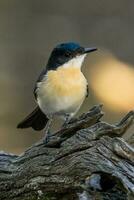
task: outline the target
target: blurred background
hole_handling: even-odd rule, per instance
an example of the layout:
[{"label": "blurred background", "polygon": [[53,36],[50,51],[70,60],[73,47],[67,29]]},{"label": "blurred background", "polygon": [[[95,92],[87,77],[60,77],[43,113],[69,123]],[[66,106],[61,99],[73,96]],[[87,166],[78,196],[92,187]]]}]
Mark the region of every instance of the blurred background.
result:
[{"label": "blurred background", "polygon": [[[83,72],[88,80],[90,94],[84,103],[79,113],[85,112],[95,104],[104,103],[103,111],[105,112],[104,119],[111,123],[117,122],[125,113],[134,108],[134,19],[134,0],[108,0],[69,0],[65,1],[61,0],[56,1],[48,0],[0,0],[0,149],[9,152],[19,154],[42,137],[43,132],[36,132],[31,129],[16,130],[16,125],[36,106],[33,94],[33,90],[35,82],[41,70],[45,66],[51,50],[58,43],[69,41],[74,41],[88,47],[93,46],[98,47],[98,51],[89,55],[86,59],[83,68]],[[133,132],[134,127],[127,133],[126,137]]]}]

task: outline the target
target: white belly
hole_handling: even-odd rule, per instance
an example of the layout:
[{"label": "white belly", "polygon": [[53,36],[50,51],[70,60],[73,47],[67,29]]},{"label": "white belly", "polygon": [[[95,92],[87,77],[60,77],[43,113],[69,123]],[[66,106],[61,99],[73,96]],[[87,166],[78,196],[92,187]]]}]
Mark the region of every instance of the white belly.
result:
[{"label": "white belly", "polygon": [[51,96],[51,97],[46,95],[40,96],[37,99],[39,106],[44,113],[49,116],[49,115],[54,114],[60,115],[69,114],[73,115],[74,114],[77,112],[83,102],[85,98],[85,94],[84,90],[82,95],[81,93],[81,97],[74,96],[70,96],[62,97],[55,95]]},{"label": "white belly", "polygon": [[[85,99],[86,93],[87,82],[85,78],[80,70],[79,71],[75,69],[76,70],[63,72],[63,70],[58,72],[56,71],[50,71],[47,75],[42,82],[38,83],[37,94],[37,101],[42,111],[47,115],[55,114],[63,116],[66,114],[69,114],[73,116],[78,110]],[[69,75],[71,74],[72,76]]]}]

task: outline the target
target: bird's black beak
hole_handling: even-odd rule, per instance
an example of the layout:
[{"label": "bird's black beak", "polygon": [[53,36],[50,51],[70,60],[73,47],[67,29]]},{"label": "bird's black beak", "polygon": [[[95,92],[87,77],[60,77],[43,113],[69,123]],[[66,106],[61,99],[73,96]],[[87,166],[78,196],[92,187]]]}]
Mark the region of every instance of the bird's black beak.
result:
[{"label": "bird's black beak", "polygon": [[97,48],[96,47],[92,47],[90,48],[86,48],[84,49],[84,53],[89,53],[97,50]]}]

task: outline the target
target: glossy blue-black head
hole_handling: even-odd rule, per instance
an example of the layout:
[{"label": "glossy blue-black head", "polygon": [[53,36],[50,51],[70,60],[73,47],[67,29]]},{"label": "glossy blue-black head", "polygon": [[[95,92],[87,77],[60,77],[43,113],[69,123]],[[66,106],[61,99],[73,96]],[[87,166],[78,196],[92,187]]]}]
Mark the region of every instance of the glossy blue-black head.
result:
[{"label": "glossy blue-black head", "polygon": [[75,58],[75,57],[77,58],[82,55],[85,55],[86,54],[97,50],[98,49],[94,47],[92,48],[85,48],[79,45],[78,43],[69,42],[67,43],[63,43],[56,46],[53,50],[48,61],[47,68],[50,69],[55,69],[60,66],[61,66],[66,63]]}]

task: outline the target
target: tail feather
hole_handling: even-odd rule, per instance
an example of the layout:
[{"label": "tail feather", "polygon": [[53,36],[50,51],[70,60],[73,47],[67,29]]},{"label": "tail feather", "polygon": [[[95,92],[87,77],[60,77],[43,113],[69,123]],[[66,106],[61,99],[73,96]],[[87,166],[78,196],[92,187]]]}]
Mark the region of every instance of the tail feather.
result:
[{"label": "tail feather", "polygon": [[48,120],[48,119],[45,114],[41,111],[39,107],[36,107],[38,108],[34,108],[36,109],[21,122],[17,125],[17,128],[23,128],[21,129],[26,128],[32,127],[33,129],[38,131],[43,129],[45,126]]}]

